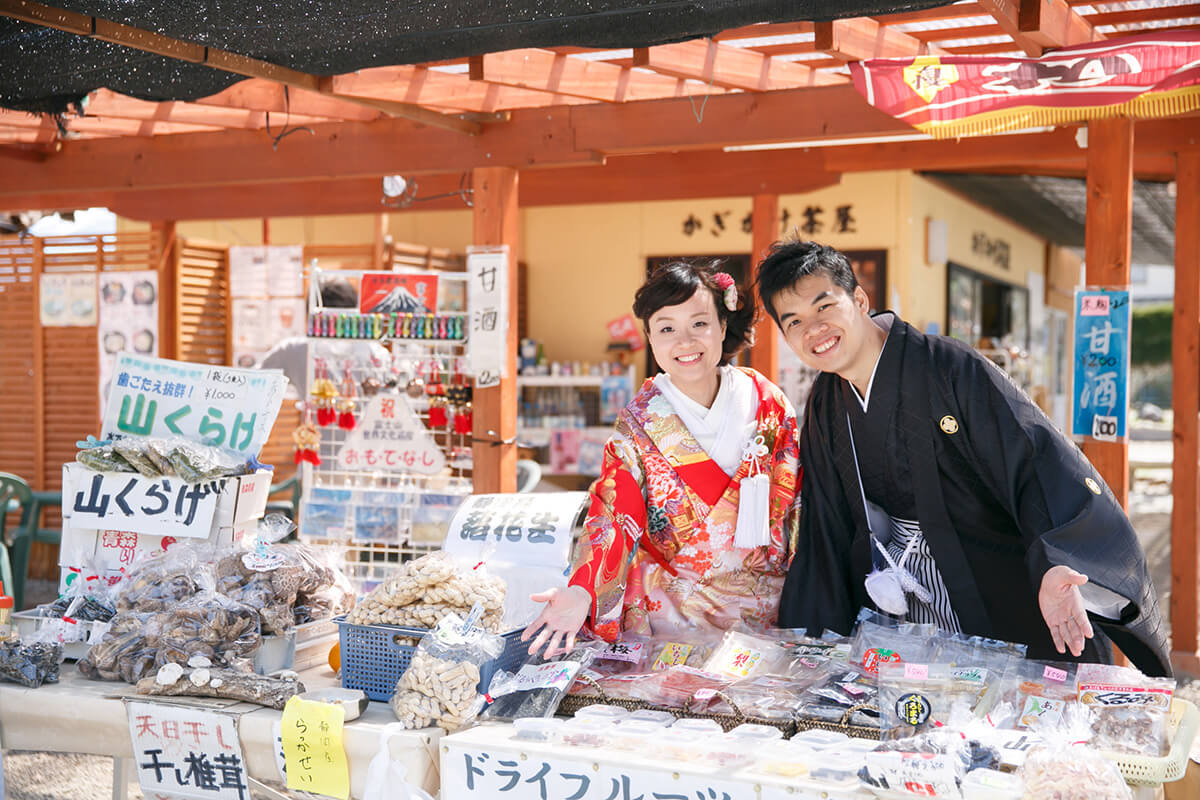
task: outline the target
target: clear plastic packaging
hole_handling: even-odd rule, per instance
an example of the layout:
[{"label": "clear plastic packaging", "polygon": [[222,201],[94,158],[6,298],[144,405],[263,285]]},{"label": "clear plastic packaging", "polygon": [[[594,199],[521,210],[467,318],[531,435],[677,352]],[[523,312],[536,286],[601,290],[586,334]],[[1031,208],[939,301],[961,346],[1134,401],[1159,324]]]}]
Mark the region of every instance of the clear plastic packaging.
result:
[{"label": "clear plastic packaging", "polygon": [[159,635],[157,639],[156,665],[161,666],[167,663],[186,664],[193,656],[203,656],[218,666],[232,666],[242,659],[251,658],[262,642],[259,615],[253,608],[209,589],[205,589],[168,611],[158,615]]},{"label": "clear plastic packaging", "polygon": [[672,726],[678,719],[675,715],[663,710],[651,709],[639,709],[630,713],[629,720],[646,721],[654,723],[664,728]]},{"label": "clear plastic packaging", "polygon": [[937,628],[932,625],[902,624],[895,627],[881,625],[868,619],[862,622],[851,644],[850,663],[872,675],[877,675],[881,664],[910,662],[927,663],[931,654]]},{"label": "clear plastic packaging", "polygon": [[957,709],[963,709],[968,715],[973,712],[986,693],[989,684],[976,673],[966,678],[955,674],[956,669],[944,664],[885,663],[879,669],[879,705],[883,738],[906,738],[947,724]]},{"label": "clear plastic packaging", "polygon": [[988,716],[996,726],[1020,730],[1059,725],[1067,708],[1077,703],[1076,676],[1077,665],[1069,662],[1056,663],[1033,661],[1014,661],[1000,680],[996,706]]},{"label": "clear plastic packaging", "polygon": [[702,735],[719,735],[724,732],[720,724],[713,720],[700,718],[684,718],[676,721],[672,726],[672,733],[694,733]]},{"label": "clear plastic packaging", "polygon": [[592,704],[579,709],[574,713],[575,718],[596,719],[612,722],[622,722],[631,716],[631,712],[624,707],[599,704]]},{"label": "clear plastic packaging", "polygon": [[856,782],[860,771],[865,763],[864,753],[841,749],[834,747],[821,752],[818,757],[809,760],[809,774],[813,779],[835,783]]},{"label": "clear plastic packaging", "polygon": [[60,666],[63,660],[63,648],[60,642],[24,642],[14,639],[0,640],[0,679],[16,683],[29,688],[38,688],[44,683],[56,683],[59,679]]},{"label": "clear plastic packaging", "polygon": [[1057,800],[1132,800],[1133,795],[1115,762],[1109,761],[1092,748],[1059,743],[1055,745],[1039,748],[1031,752],[1025,760],[1018,773],[1023,783],[1025,798],[1053,798]]},{"label": "clear plastic packaging", "polygon": [[1169,718],[1176,682],[1169,678],[1150,678],[1131,668],[1090,664],[1080,665],[1077,675],[1079,704],[1086,713],[1090,731],[1090,745],[1100,749],[1151,757],[1165,756],[1169,751]]},{"label": "clear plastic packaging", "polygon": [[653,744],[657,738],[663,735],[663,727],[652,722],[641,720],[624,720],[614,726],[609,737],[610,746],[615,749],[637,752],[645,752],[647,748]]},{"label": "clear plastic packaging", "polygon": [[648,671],[652,649],[649,638],[628,634],[624,634],[620,641],[609,643],[597,652],[592,668],[603,675],[639,673]]},{"label": "clear plastic packaging", "polygon": [[809,767],[814,751],[800,743],[792,741],[778,741],[768,743],[761,747],[755,762],[755,769],[768,774],[791,778],[803,777],[809,773]]},{"label": "clear plastic packaging", "polygon": [[877,789],[900,791],[927,797],[961,798],[960,784],[972,763],[970,748],[966,740],[956,732],[936,731],[930,733],[883,743],[874,750],[863,755],[864,769],[859,774],[863,782]]},{"label": "clear plastic packaging", "polygon": [[712,737],[719,734],[697,732],[693,730],[679,729],[676,724],[659,736],[656,756],[667,762],[696,762],[708,760],[707,743]]},{"label": "clear plastic packaging", "polygon": [[786,668],[791,658],[788,652],[780,646],[777,639],[736,631],[728,631],[703,667],[704,672],[727,676],[735,681],[781,671]]},{"label": "clear plastic packaging", "polygon": [[176,545],[159,555],[149,559],[132,572],[128,578],[120,583],[116,607],[118,613],[154,613],[168,610],[181,601],[190,597],[198,591],[197,577],[201,560],[195,548],[185,545]]},{"label": "clear plastic packaging", "polygon": [[396,717],[406,729],[420,728],[435,724],[450,733],[474,721],[483,702],[478,692],[481,665],[500,656],[504,648],[504,638],[467,623],[455,614],[450,614],[438,622],[437,626],[422,638],[413,654],[409,667],[399,680],[391,702]]},{"label": "clear plastic packaging", "polygon": [[675,666],[663,671],[641,676],[628,687],[630,696],[658,706],[670,708],[689,708],[696,711],[702,711],[712,703],[716,692],[726,689],[733,680],[729,677],[712,674],[686,666]]},{"label": "clear plastic packaging", "polygon": [[564,745],[591,748],[606,747],[610,742],[609,736],[616,727],[609,721],[574,717],[565,721],[561,730],[561,740]]},{"label": "clear plastic packaging", "polygon": [[548,660],[541,654],[526,657],[526,661],[515,672],[497,671],[487,690],[488,703],[481,715],[489,719],[516,719],[526,717],[546,717],[553,716],[579,672],[590,665],[595,655],[595,648],[589,645],[577,647],[569,653]]},{"label": "clear plastic packaging", "polygon": [[124,681],[128,683],[134,683],[157,670],[156,657],[161,629],[159,614],[125,612],[113,617],[106,632],[101,639],[90,647],[85,657],[78,662],[78,668],[85,677],[95,680]]},{"label": "clear plastic packaging", "polygon": [[818,729],[813,729],[797,733],[790,741],[810,748],[814,750],[825,750],[845,743],[850,739],[846,734]]},{"label": "clear plastic packaging", "polygon": [[961,788],[963,797],[973,800],[1021,800],[1023,792],[1022,780],[1013,774],[991,769],[976,769],[966,773],[962,781]]},{"label": "clear plastic packaging", "polygon": [[514,720],[514,740],[555,744],[561,740],[565,721],[557,718],[549,718],[532,717]]},{"label": "clear plastic packaging", "polygon": [[736,741],[754,746],[760,746],[764,744],[782,739],[783,733],[780,729],[772,726],[750,723],[744,723],[729,731],[728,735]]},{"label": "clear plastic packaging", "polygon": [[[767,719],[789,719],[793,717],[801,702],[801,697],[806,686],[804,682],[779,678],[769,675],[764,675],[733,683],[723,693],[737,709],[745,715]],[[713,712],[726,713],[734,710],[722,701],[718,701],[712,707]]]}]

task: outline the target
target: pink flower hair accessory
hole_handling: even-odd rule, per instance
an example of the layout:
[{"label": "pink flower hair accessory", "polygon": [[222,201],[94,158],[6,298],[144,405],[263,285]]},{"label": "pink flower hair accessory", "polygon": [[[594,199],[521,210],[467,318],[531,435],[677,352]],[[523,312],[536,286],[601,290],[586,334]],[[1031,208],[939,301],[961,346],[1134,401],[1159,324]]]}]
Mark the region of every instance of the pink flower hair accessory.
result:
[{"label": "pink flower hair accessory", "polygon": [[718,287],[723,290],[723,302],[728,311],[736,311],[737,307],[737,290],[735,282],[732,276],[725,272],[719,272],[714,274],[713,278]]}]

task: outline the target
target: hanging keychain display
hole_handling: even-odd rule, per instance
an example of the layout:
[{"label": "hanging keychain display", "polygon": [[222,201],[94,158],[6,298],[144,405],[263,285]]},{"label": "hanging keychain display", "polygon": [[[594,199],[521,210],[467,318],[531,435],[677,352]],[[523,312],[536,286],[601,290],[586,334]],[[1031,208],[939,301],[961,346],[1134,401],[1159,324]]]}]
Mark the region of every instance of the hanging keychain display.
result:
[{"label": "hanging keychain display", "polygon": [[429,426],[436,428],[445,428],[449,422],[446,392],[446,387],[442,380],[442,364],[436,360],[431,362],[430,378],[425,388],[426,393],[429,398]]},{"label": "hanging keychain display", "polygon": [[353,430],[356,426],[356,419],[355,415],[357,390],[352,371],[352,362],[346,361],[344,368],[344,375],[342,385],[342,396],[337,405],[338,410],[337,423],[339,428],[345,430]]},{"label": "hanging keychain display", "polygon": [[453,404],[455,412],[454,414],[453,429],[456,434],[469,435],[473,431],[472,389],[462,368],[462,361],[456,358],[453,384],[447,391],[448,400]]},{"label": "hanging keychain display", "polygon": [[317,358],[314,362],[314,382],[310,392],[312,400],[316,407],[316,424],[323,427],[333,424],[336,420],[335,403],[338,396],[337,388],[330,378],[327,365],[324,359]]},{"label": "hanging keychain display", "polygon": [[293,431],[292,436],[295,447],[294,458],[294,463],[300,465],[303,461],[317,466],[322,463],[318,453],[321,439],[321,435],[313,421],[313,408],[311,403],[305,401],[302,424]]}]

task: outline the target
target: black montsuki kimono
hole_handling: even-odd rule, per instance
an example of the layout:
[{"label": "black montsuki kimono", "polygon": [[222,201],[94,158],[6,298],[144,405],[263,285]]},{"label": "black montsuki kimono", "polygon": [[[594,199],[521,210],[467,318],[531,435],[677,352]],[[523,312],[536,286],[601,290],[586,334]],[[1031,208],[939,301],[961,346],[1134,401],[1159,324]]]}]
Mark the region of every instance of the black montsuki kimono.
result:
[{"label": "black montsuki kimono", "polygon": [[[1083,596],[1113,592],[1121,609],[1108,618],[1090,614],[1097,633],[1080,660],[1105,658],[1105,632],[1142,671],[1150,675],[1170,675],[1170,664],[1156,598],[1142,549],[1123,509],[1087,459],[994,364],[964,344],[946,337],[926,336],[896,318],[886,346],[902,348],[903,364],[898,386],[873,387],[870,403],[895,404],[901,430],[896,443],[907,451],[888,460],[909,466],[919,521],[964,633],[1027,643],[1030,658],[1070,659],[1057,653],[1036,600],[1042,577],[1051,566],[1064,564],[1090,577]],[[816,380],[807,404],[800,441],[802,513],[799,543],[782,592],[779,626],[848,632],[860,607],[871,605],[863,584],[872,564],[868,527],[848,432],[846,382],[835,374],[823,373]],[[873,455],[859,451],[863,463]]]}]

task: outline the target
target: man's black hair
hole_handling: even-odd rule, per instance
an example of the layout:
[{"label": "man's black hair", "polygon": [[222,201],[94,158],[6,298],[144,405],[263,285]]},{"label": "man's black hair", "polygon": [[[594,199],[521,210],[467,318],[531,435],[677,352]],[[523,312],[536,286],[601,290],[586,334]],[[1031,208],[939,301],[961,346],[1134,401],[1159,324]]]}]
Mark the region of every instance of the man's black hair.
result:
[{"label": "man's black hair", "polygon": [[859,284],[847,258],[834,248],[811,241],[792,240],[775,242],[771,247],[769,253],[758,265],[756,283],[759,296],[764,307],[778,325],[779,319],[773,300],[782,292],[792,288],[802,279],[812,275],[825,275],[837,286],[852,295]]},{"label": "man's black hair", "polygon": [[321,281],[320,290],[322,305],[327,308],[358,308],[358,293],[354,286],[347,280],[341,277],[327,277]]}]

